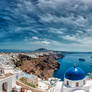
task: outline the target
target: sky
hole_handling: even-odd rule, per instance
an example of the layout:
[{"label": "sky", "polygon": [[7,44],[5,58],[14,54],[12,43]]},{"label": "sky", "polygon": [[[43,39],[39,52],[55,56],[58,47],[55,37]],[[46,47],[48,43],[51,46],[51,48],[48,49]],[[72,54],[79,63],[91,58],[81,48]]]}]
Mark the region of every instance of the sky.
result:
[{"label": "sky", "polygon": [[45,48],[54,50],[69,51],[92,51],[92,0],[0,0],[0,49],[17,49],[34,50],[40,48]]}]

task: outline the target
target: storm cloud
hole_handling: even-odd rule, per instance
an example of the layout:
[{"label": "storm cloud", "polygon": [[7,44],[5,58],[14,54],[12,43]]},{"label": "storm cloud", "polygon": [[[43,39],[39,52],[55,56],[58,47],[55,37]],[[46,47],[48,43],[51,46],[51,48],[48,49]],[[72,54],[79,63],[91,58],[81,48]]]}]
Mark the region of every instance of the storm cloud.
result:
[{"label": "storm cloud", "polygon": [[0,45],[1,43],[0,48],[28,49],[34,49],[42,47],[45,47],[50,49],[76,51],[76,47],[78,51],[92,51],[92,46],[91,48],[92,42],[92,1],[90,0],[1,0],[0,3]]}]

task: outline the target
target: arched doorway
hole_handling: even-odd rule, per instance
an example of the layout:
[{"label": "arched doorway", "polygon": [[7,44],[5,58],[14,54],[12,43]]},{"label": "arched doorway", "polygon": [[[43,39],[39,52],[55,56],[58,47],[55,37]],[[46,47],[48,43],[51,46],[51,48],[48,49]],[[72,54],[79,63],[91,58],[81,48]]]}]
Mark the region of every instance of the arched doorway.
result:
[{"label": "arched doorway", "polygon": [[7,82],[4,82],[2,85],[2,92],[7,92],[7,88],[8,86]]}]

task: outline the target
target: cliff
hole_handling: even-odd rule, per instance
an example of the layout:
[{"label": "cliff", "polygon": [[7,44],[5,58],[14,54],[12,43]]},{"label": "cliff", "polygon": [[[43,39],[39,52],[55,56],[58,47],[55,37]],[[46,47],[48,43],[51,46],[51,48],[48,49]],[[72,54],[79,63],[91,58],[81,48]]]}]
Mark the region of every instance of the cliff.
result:
[{"label": "cliff", "polygon": [[12,60],[13,62],[16,66],[16,67],[20,67],[23,71],[27,73],[31,73],[39,77],[39,78],[47,80],[48,78],[53,76],[53,72],[57,69],[58,69],[60,64],[56,61],[56,55],[52,55],[52,54],[47,56],[45,55],[38,58],[31,58],[28,56],[23,54],[19,54],[18,59],[14,60]]}]

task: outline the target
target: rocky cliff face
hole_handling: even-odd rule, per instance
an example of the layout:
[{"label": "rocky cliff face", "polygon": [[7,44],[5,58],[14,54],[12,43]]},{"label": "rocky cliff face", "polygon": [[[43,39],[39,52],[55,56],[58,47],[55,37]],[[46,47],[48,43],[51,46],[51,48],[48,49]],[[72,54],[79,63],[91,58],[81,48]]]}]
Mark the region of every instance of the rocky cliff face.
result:
[{"label": "rocky cliff face", "polygon": [[49,55],[47,56],[45,55],[41,57],[37,58],[31,58],[26,55],[24,55],[20,54],[18,57],[18,59],[14,60],[13,59],[13,63],[17,66],[15,67],[20,67],[24,72],[29,73],[35,74],[37,76],[43,79],[47,80],[48,78],[53,76],[53,72],[58,68],[59,68],[59,64],[60,65],[56,60],[56,56],[55,58],[54,55]]}]

